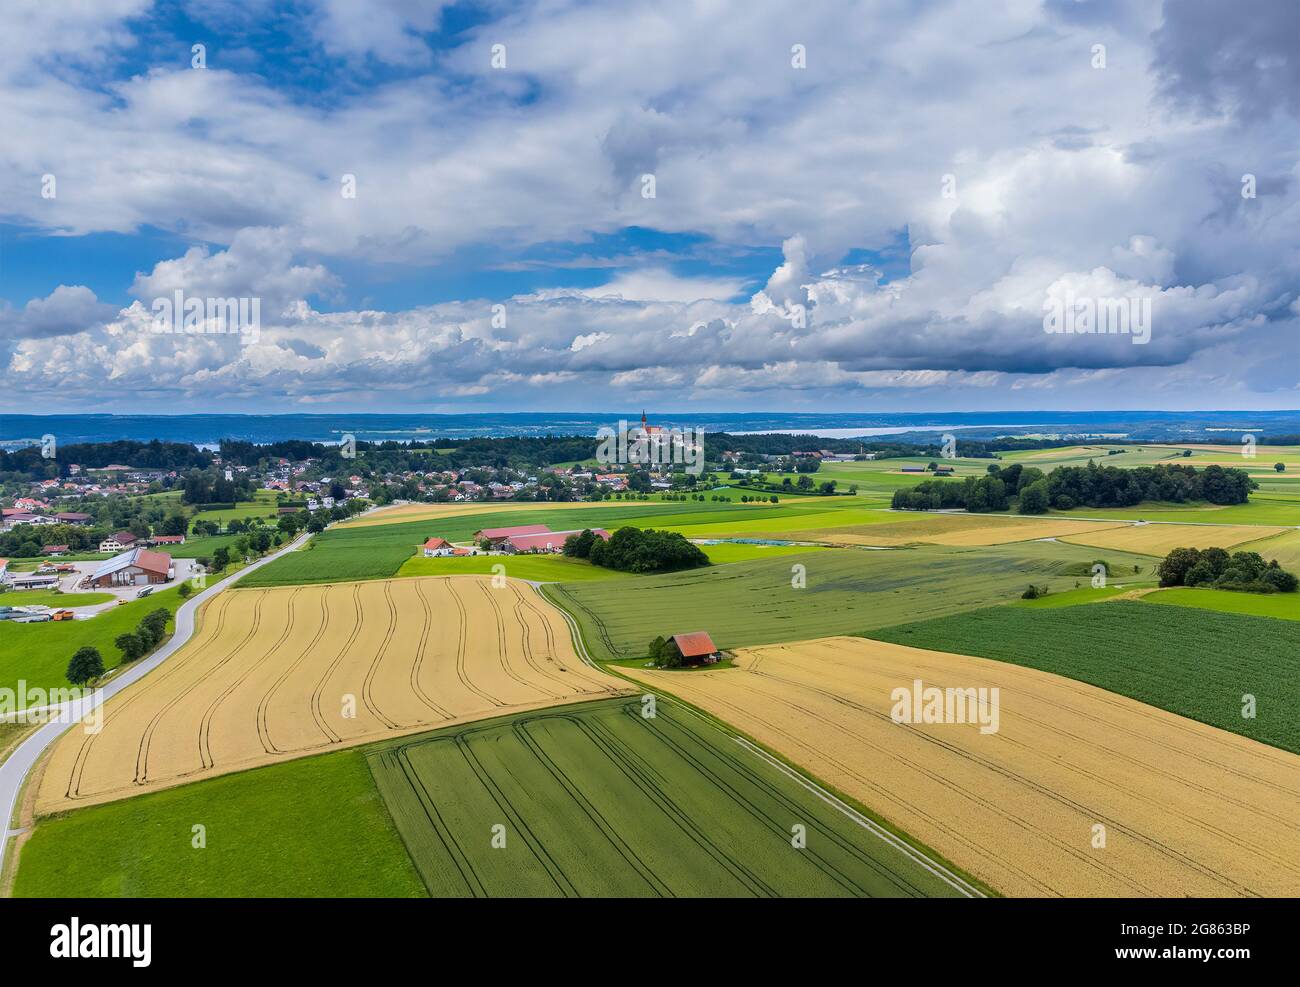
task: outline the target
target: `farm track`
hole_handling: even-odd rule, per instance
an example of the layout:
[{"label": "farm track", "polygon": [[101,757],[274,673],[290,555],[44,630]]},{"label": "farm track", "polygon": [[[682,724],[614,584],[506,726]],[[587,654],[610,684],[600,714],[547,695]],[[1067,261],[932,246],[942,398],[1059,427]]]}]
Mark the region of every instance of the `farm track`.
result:
[{"label": "farm track", "polygon": [[[988,883],[1011,894],[1151,896],[1300,894],[1300,839],[1293,822],[1300,814],[1299,757],[1078,682],[1015,665],[853,638],[834,638],[739,651],[737,669],[683,673],[628,670],[632,678],[674,693],[735,725],[873,808]],[[893,691],[921,679],[926,685],[1000,688],[1000,729],[984,735],[974,723],[900,725],[891,717]],[[1093,826],[1103,826],[1109,850],[1093,844]]]},{"label": "farm track", "polygon": [[[99,734],[68,733],[56,745],[36,799],[39,814],[118,798],[249,767],[515,710],[526,710],[625,692],[627,685],[583,664],[574,652],[561,614],[510,585],[492,589],[488,577],[457,576],[235,592],[220,596],[207,624],[170,664],[106,704],[103,729]],[[534,653],[533,643],[548,641],[546,656]],[[439,624],[442,613],[460,619]]]}]

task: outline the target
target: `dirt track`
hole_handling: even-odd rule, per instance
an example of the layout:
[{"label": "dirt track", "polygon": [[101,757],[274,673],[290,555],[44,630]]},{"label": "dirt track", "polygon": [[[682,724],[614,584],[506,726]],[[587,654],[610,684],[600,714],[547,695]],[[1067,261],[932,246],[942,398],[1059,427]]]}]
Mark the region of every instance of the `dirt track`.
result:
[{"label": "dirt track", "polygon": [[[866,805],[1000,891],[1017,896],[1300,896],[1300,757],[1072,680],[1008,664],[854,638],[829,639],[740,650],[737,669],[682,672],[628,671],[646,684],[676,694],[734,725]],[[901,725],[890,719],[892,690],[920,678],[926,686],[1001,689],[999,732],[982,735],[974,724]],[[1106,848],[1093,847],[1095,825],[1106,827]]]},{"label": "dirt track", "polygon": [[107,703],[103,731],[95,736],[76,728],[58,741],[36,799],[39,814],[115,799],[249,767],[458,722],[626,691],[620,682],[584,664],[575,654],[568,629],[560,614],[528,585],[512,581],[495,590],[489,577],[455,576],[226,592],[206,609],[201,630],[168,664]]}]

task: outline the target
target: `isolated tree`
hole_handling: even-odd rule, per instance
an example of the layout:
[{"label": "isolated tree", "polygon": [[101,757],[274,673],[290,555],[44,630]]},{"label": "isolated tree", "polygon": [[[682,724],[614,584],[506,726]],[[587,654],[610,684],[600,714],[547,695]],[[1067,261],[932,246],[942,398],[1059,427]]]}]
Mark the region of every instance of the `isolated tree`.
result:
[{"label": "isolated tree", "polygon": [[226,546],[222,546],[215,550],[212,559],[212,565],[217,572],[221,572],[229,565],[230,559],[230,554],[229,550]]},{"label": "isolated tree", "polygon": [[178,595],[183,599],[187,599],[192,594],[193,588],[189,582],[183,582],[178,588]]},{"label": "isolated tree", "polygon": [[105,668],[102,656],[96,647],[86,646],[79,649],[71,658],[66,673],[67,680],[77,686],[81,686],[104,674]]},{"label": "isolated tree", "polygon": [[1274,470],[1280,473],[1285,472],[1286,466],[1284,462],[1278,462],[1274,464]]}]

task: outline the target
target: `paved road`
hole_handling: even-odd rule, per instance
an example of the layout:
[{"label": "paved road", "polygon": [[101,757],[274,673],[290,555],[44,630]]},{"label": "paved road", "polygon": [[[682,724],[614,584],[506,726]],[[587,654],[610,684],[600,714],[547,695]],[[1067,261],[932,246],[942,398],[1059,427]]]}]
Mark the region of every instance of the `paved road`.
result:
[{"label": "paved road", "polygon": [[[158,666],[186,643],[193,634],[196,611],[203,603],[224,590],[248,573],[303,545],[310,536],[304,533],[287,546],[207,588],[184,603],[176,612],[175,629],[171,638],[153,654],[112,679],[102,689],[102,700],[106,700],[138,680]],[[79,725],[65,722],[50,722],[40,727],[11,753],[0,767],[0,859],[1,863],[11,833],[9,828],[22,786],[29,772],[45,750],[64,732]]]}]

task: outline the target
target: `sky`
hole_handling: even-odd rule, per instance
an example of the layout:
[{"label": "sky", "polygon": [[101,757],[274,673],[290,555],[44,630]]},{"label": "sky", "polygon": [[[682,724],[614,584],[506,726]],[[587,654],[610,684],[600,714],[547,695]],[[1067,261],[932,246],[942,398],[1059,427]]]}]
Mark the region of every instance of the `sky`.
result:
[{"label": "sky", "polygon": [[[1293,0],[879,0],[806,4],[763,0],[460,0],[6,0],[0,22],[0,410],[11,412],[578,411],[637,406],[724,411],[881,411],[1300,408],[1300,5]],[[249,321],[235,326],[216,317],[222,299],[243,300]],[[189,323],[167,317],[179,294],[204,312]]]}]

